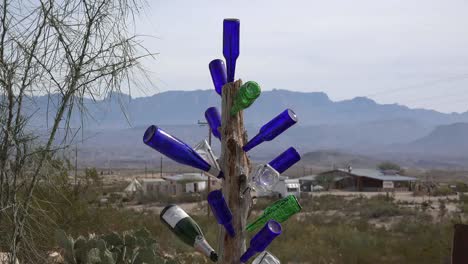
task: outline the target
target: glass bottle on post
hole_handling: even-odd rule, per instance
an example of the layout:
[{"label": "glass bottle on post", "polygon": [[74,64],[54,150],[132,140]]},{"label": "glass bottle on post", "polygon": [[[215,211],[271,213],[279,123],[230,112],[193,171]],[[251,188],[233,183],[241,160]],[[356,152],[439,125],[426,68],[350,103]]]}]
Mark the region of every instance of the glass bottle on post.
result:
[{"label": "glass bottle on post", "polygon": [[220,95],[222,96],[222,88],[227,82],[227,77],[226,68],[224,62],[220,59],[214,59],[216,60],[212,60],[209,64],[209,68],[213,83],[215,87],[215,91]]},{"label": "glass bottle on post", "polygon": [[277,201],[265,209],[260,217],[246,227],[247,231],[253,231],[258,228],[262,226],[270,220],[275,220],[281,223],[285,221],[290,217],[298,212],[302,209],[297,199],[294,195],[289,195],[282,199]]},{"label": "glass bottle on post", "polygon": [[217,157],[214,154],[211,147],[206,140],[207,139],[204,139],[195,146],[194,149],[205,161],[209,163],[212,168],[217,168],[215,169],[220,170],[220,167],[217,161]]},{"label": "glass bottle on post", "polygon": [[221,134],[219,130],[219,129],[221,126],[221,117],[220,113],[216,107],[209,107],[205,112],[205,118],[210,127],[210,129],[213,135],[220,140],[221,140]]},{"label": "glass bottle on post", "polygon": [[218,223],[224,226],[227,232],[231,237],[235,237],[235,231],[232,222],[232,214],[225,200],[221,190],[216,190],[209,193],[207,199],[213,213]]},{"label": "glass bottle on post", "polygon": [[247,144],[243,146],[243,150],[246,152],[265,141],[270,141],[277,137],[280,134],[296,123],[297,123],[297,117],[295,113],[290,109],[285,110],[262,127],[259,132],[256,136],[249,140]]},{"label": "glass bottle on post", "polygon": [[271,191],[271,190],[279,180],[279,176],[297,162],[301,159],[299,154],[292,146],[278,156],[267,164],[261,164],[256,168],[254,173],[250,180],[251,180],[251,187],[258,191]]},{"label": "glass bottle on post", "polygon": [[224,19],[223,24],[223,54],[225,58],[227,67],[227,82],[234,82],[235,73],[236,61],[239,55],[240,29],[240,23],[239,19]]},{"label": "glass bottle on post", "polygon": [[260,96],[261,90],[260,86],[256,82],[252,81],[248,81],[240,87],[238,92],[235,98],[234,99],[230,114],[234,115],[238,112],[247,108],[254,103],[255,100]]},{"label": "glass bottle on post", "polygon": [[256,254],[265,250],[268,246],[275,238],[281,234],[282,230],[281,224],[273,220],[269,220],[265,225],[250,241],[249,247],[245,253],[241,256],[240,261],[243,263],[245,263],[252,257]]},{"label": "glass bottle on post", "polygon": [[194,150],[190,146],[156,126],[152,125],[145,132],[143,138],[143,142],[147,145],[168,157],[180,163],[197,168],[206,172],[218,178],[223,178],[223,173],[219,169],[211,165],[206,161]]},{"label": "glass bottle on post", "polygon": [[269,252],[268,251],[264,251],[256,257],[252,263],[253,264],[280,264],[280,262],[278,258],[277,258]]},{"label": "glass bottle on post", "polygon": [[182,209],[176,205],[168,205],[161,211],[160,218],[163,223],[165,223],[174,234],[185,243],[190,246],[195,248],[195,250],[210,258],[213,262],[217,262],[218,258],[217,254],[214,250],[208,243],[204,237],[202,231],[196,222]]}]

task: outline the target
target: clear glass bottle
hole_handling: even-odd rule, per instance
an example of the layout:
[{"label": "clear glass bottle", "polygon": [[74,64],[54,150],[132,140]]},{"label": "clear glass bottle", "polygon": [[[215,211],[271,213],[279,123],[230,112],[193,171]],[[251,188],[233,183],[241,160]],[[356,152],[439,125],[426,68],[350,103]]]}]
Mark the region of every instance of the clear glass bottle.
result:
[{"label": "clear glass bottle", "polygon": [[269,252],[268,251],[264,251],[256,257],[252,263],[253,264],[281,264],[281,263],[278,258],[277,258]]},{"label": "clear glass bottle", "polygon": [[278,183],[280,174],[284,172],[301,159],[299,154],[292,146],[278,156],[267,164],[261,164],[258,166],[256,168],[250,179],[250,187],[257,191],[267,192],[271,191],[274,186]]}]

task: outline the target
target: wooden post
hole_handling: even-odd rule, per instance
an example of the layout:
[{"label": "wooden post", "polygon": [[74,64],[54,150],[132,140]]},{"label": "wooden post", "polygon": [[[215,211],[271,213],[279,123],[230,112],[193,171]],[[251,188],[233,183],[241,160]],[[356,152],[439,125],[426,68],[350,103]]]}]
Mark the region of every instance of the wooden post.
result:
[{"label": "wooden post", "polygon": [[468,239],[468,225],[460,224],[455,224],[454,227],[454,235],[452,249],[452,259],[451,263],[454,264],[464,263],[468,263],[468,253],[467,249]]},{"label": "wooden post", "polygon": [[240,263],[240,258],[246,249],[246,224],[251,202],[250,192],[242,193],[247,187],[247,179],[250,169],[250,162],[242,147],[247,141],[247,136],[244,129],[243,116],[243,110],[234,116],[229,115],[236,94],[242,84],[241,79],[234,82],[226,84],[223,88],[222,103],[222,127],[221,131],[222,139],[222,153],[220,159],[220,165],[224,174],[225,179],[223,182],[223,193],[230,209],[233,215],[233,224],[236,234],[234,238],[225,233],[224,228],[220,226],[220,247],[219,251],[220,257],[220,263],[227,264],[233,264]]}]

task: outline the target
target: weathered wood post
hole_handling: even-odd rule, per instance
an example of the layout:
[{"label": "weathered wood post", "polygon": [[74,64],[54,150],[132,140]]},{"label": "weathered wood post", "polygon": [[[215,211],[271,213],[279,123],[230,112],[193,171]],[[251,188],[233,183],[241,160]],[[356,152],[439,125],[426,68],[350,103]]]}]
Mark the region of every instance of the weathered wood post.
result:
[{"label": "weathered wood post", "polygon": [[247,136],[244,127],[242,110],[232,117],[230,113],[234,98],[242,84],[241,80],[224,85],[222,92],[222,126],[221,131],[222,139],[220,163],[225,179],[223,182],[223,192],[233,216],[233,224],[236,234],[235,238],[231,238],[224,230],[224,226],[220,226],[220,247],[219,251],[220,257],[219,263],[228,264],[240,263],[240,258],[246,249],[246,225],[248,213],[251,202],[250,192],[243,193],[247,186],[247,177],[250,171],[250,162],[246,153],[242,150],[242,146],[247,142]]}]

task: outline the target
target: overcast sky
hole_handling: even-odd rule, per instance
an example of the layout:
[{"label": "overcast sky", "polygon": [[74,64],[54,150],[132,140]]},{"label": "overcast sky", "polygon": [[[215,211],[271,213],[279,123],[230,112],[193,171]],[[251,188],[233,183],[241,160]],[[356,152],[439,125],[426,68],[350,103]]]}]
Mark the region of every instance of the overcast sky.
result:
[{"label": "overcast sky", "polygon": [[[146,95],[169,90],[213,89],[207,64],[213,59],[222,58],[222,18],[239,18],[241,22],[241,48],[237,66],[236,77],[256,81],[261,85],[263,90],[284,89],[307,92],[324,91],[333,100],[349,99],[358,96],[367,96],[381,103],[395,103],[447,112],[462,112],[468,110],[468,0],[435,1],[431,0],[394,1],[356,0],[350,1],[280,0],[242,0],[232,1],[210,0],[165,0],[152,0],[136,23],[137,34],[156,36],[144,38],[144,44],[152,51],[160,53],[155,61],[145,63],[157,87],[146,91]],[[143,96],[142,92],[132,91],[132,96]]]}]

